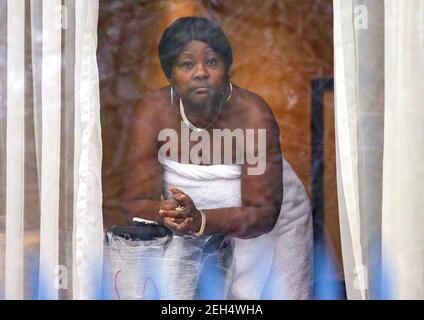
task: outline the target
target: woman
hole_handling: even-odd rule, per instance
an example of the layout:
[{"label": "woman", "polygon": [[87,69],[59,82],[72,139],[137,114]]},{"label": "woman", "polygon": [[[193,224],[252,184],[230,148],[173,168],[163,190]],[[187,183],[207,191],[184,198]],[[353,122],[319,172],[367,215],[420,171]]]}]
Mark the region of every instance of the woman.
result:
[{"label": "woman", "polygon": [[[257,95],[232,83],[228,74],[232,63],[232,51],[227,39],[218,25],[204,18],[186,17],[177,20],[167,29],[160,40],[159,55],[162,68],[170,84],[156,92],[145,95],[135,111],[126,167],[125,192],[123,208],[129,221],[138,218],[152,220],[170,229],[176,235],[172,241],[182,241],[182,247],[189,245],[184,236],[203,237],[218,234],[236,238],[234,275],[230,297],[235,298],[251,298],[248,291],[260,291],[263,283],[253,283],[251,288],[238,289],[234,281],[241,283],[251,278],[259,260],[267,260],[266,254],[262,259],[267,243],[258,244],[254,238],[271,231],[278,220],[282,201],[282,160],[279,137],[279,129],[272,112],[264,100]],[[232,139],[225,140],[225,134],[230,134]],[[257,171],[261,160],[264,165]],[[204,142],[212,136],[214,141]],[[217,139],[217,132],[224,133]],[[248,159],[257,159],[255,164]],[[199,149],[200,138],[203,145]]]}]

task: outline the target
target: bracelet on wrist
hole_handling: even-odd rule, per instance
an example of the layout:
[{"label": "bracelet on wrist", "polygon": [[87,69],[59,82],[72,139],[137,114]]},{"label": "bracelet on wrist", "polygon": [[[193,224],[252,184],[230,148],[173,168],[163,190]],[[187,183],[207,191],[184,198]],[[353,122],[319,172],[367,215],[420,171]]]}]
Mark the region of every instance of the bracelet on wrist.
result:
[{"label": "bracelet on wrist", "polygon": [[200,228],[198,232],[194,233],[194,237],[195,236],[199,237],[202,236],[205,230],[206,220],[206,216],[202,210],[199,210],[199,211],[201,215],[201,224]]}]

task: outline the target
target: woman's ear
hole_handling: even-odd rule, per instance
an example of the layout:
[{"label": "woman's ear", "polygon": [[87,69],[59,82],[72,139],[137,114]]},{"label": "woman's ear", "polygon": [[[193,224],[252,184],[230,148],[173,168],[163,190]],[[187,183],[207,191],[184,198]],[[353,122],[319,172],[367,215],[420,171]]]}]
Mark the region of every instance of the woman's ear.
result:
[{"label": "woman's ear", "polygon": [[173,87],[174,91],[175,89],[175,80],[174,82],[173,78],[168,78],[168,81],[171,87]]},{"label": "woman's ear", "polygon": [[174,80],[172,77],[168,77],[170,78],[167,78],[169,83],[170,83],[171,86],[174,86],[175,81]]}]

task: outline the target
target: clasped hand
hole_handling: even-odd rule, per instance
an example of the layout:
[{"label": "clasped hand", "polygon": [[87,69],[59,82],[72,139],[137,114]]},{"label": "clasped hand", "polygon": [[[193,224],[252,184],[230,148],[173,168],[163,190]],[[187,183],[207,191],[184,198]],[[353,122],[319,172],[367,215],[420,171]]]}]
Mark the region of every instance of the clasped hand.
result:
[{"label": "clasped hand", "polygon": [[[192,234],[198,231],[201,225],[201,213],[196,207],[191,197],[175,187],[171,187],[170,190],[172,194],[170,198],[163,201],[160,208],[159,213],[164,219],[164,225],[175,233]],[[185,210],[175,210],[179,207],[183,207]]]}]

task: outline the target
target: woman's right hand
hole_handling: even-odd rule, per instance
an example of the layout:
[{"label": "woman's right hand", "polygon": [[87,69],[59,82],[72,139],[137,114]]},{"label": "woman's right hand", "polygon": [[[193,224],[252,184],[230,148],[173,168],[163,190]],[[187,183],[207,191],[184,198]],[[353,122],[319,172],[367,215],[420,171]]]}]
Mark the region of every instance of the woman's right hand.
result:
[{"label": "woman's right hand", "polygon": [[180,206],[182,201],[189,205],[191,204],[195,208],[194,204],[192,202],[191,198],[177,189],[171,188],[173,195],[171,198],[162,201],[161,208],[160,206],[159,214],[164,218],[163,222],[166,227],[175,233],[180,234],[189,234],[193,233],[193,226],[194,216],[187,216],[187,212],[180,213],[176,213],[175,209]]},{"label": "woman's right hand", "polygon": [[168,217],[163,213],[166,212],[175,212],[175,210],[179,205],[179,203],[173,198],[168,198],[170,199],[163,200],[159,210],[159,214],[164,217],[164,225],[171,229],[174,229],[176,224],[177,225],[183,223],[185,219],[185,217],[178,218],[174,217]]}]

